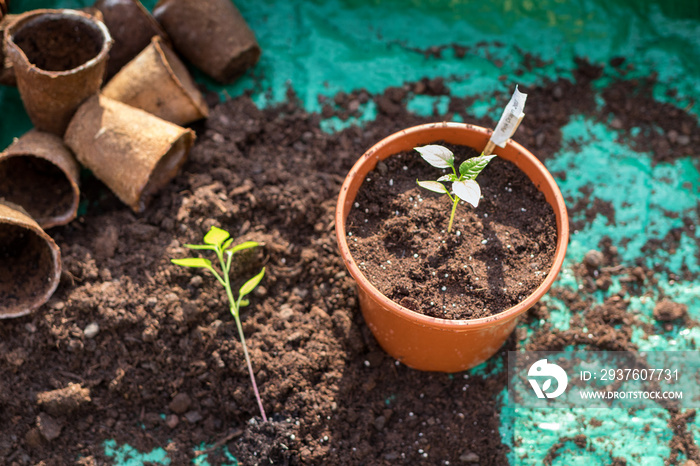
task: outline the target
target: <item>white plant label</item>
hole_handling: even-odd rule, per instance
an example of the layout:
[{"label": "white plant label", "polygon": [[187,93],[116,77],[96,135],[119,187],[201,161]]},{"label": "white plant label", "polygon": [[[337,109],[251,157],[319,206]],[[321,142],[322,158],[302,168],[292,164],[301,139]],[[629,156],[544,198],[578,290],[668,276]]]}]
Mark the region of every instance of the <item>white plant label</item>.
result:
[{"label": "white plant label", "polygon": [[511,138],[525,114],[523,112],[527,96],[528,95],[518,91],[517,84],[514,93],[506,107],[497,125],[495,130],[490,139],[496,145],[504,149],[507,141]]}]

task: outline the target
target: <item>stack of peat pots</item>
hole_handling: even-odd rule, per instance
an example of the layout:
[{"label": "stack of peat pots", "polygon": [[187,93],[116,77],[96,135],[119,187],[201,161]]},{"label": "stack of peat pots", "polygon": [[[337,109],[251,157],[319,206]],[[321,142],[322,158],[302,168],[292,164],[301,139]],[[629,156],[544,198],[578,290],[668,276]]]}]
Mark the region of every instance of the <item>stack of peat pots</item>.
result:
[{"label": "stack of peat pots", "polygon": [[100,0],[84,11],[62,9],[7,13],[9,0],[0,0],[0,85],[17,85],[24,106],[35,128],[15,140],[0,155],[0,319],[27,315],[45,303],[57,288],[61,272],[60,249],[44,230],[64,225],[77,217],[80,195],[80,165],[88,169],[136,213],[143,212],[154,195],[174,177],[185,162],[196,135],[184,126],[208,116],[208,105],[176,51],[215,80],[228,84],[259,60],[260,50],[254,35],[230,0],[160,0],[151,15],[138,0]]}]

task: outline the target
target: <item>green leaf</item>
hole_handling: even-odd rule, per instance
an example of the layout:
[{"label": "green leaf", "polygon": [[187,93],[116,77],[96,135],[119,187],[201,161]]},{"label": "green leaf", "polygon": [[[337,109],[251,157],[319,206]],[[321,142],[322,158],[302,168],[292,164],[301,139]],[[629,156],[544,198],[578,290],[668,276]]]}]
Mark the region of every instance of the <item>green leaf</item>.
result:
[{"label": "green leaf", "polygon": [[487,155],[489,156],[480,155],[480,156],[471,158],[465,161],[460,165],[459,170],[460,174],[467,180],[474,180],[486,166],[492,158],[496,157],[496,155]]},{"label": "green leaf", "polygon": [[217,227],[212,226],[209,232],[205,235],[203,240],[206,244],[215,246],[219,246],[230,237],[230,234],[226,231]]},{"label": "green leaf", "polygon": [[239,305],[241,307],[245,307],[249,305],[250,303],[251,302],[247,299],[242,299]]},{"label": "green leaf", "polygon": [[222,249],[226,249],[227,248],[232,244],[234,240],[233,238],[230,238],[224,242],[222,246]]},{"label": "green leaf", "polygon": [[233,254],[242,250],[243,250],[255,247],[259,245],[259,243],[252,241],[246,241],[231,248],[230,250],[231,254]]},{"label": "green leaf", "polygon": [[454,174],[446,174],[437,179],[438,182],[446,181],[447,182],[453,182],[458,180],[458,177]]},{"label": "green leaf", "polygon": [[241,298],[253,291],[258,284],[259,284],[263,277],[265,273],[265,269],[264,266],[260,273],[259,273],[254,277],[249,280],[241,287],[239,291],[239,295]]},{"label": "green leaf", "polygon": [[428,162],[431,165],[437,168],[449,168],[454,167],[454,155],[448,148],[438,145],[427,145],[425,146],[413,148],[421,154],[422,158]]},{"label": "green leaf", "polygon": [[467,202],[477,208],[480,198],[481,194],[480,187],[475,180],[464,180],[462,181],[458,181],[453,183],[452,188],[455,194],[461,199]]},{"label": "green leaf", "polygon": [[191,249],[196,250],[214,250],[216,246],[205,245],[201,245],[185,244],[184,246]]},{"label": "green leaf", "polygon": [[417,181],[417,184],[423,188],[428,189],[428,190],[442,194],[449,192],[445,186],[441,183],[437,181]]},{"label": "green leaf", "polygon": [[203,258],[184,258],[180,259],[171,259],[171,262],[177,265],[194,268],[204,268],[211,269],[211,264],[210,260]]}]

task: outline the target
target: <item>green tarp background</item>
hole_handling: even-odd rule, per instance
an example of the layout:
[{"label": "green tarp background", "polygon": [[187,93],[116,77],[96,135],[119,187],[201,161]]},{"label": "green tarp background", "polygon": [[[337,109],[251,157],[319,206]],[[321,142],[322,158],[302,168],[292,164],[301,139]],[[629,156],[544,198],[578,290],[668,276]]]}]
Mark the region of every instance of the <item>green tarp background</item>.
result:
[{"label": "green tarp background", "polygon": [[[539,84],[548,79],[570,78],[575,67],[574,57],[584,57],[596,65],[622,55],[635,69],[629,77],[659,73],[653,96],[698,116],[700,108],[695,102],[700,92],[700,1],[643,0],[502,0],[486,1],[450,0],[331,0],[325,1],[239,0],[235,2],[257,36],[264,53],[258,65],[231,86],[219,86],[195,72],[196,78],[224,95],[235,96],[247,91],[260,106],[282,101],[290,85],[309,111],[321,111],[317,96],[363,88],[373,93],[425,77],[445,77],[453,95],[478,97],[469,114],[497,118],[501,111],[494,98],[495,93],[511,94],[514,84]],[[618,245],[623,238],[630,239],[620,250],[625,265],[662,260],[672,269],[683,264],[696,274],[700,269],[694,243],[684,240],[675,252],[651,259],[639,250],[651,238],[662,238],[673,228],[681,226],[683,216],[698,222],[700,195],[700,161],[682,156],[670,164],[651,164],[651,155],[634,151],[611,125],[575,114],[564,128],[562,149],[546,162],[551,172],[565,171],[568,177],[557,180],[566,199],[580,200],[582,185],[593,189],[597,198],[610,202],[616,208],[616,222],[611,226],[600,216],[580,231],[573,231],[566,262],[556,286],[578,289],[571,267],[608,235]],[[584,451],[570,441],[553,464],[609,464],[614,456],[625,458],[629,464],[662,465],[669,452],[668,412],[658,407],[630,413],[613,409],[594,414],[603,423],[595,428],[586,422],[593,414],[585,410],[566,412],[514,409],[503,392],[501,436],[512,447],[511,464],[541,464],[545,454],[560,437],[583,433],[597,442],[595,451]],[[660,291],[675,301],[688,305],[690,317],[700,320],[700,284],[660,277],[658,287],[650,288],[643,297],[631,297],[630,310],[639,313],[643,322],[653,324],[652,309]],[[0,87],[0,147],[4,147],[31,127],[16,89]],[[647,337],[637,328],[632,341],[642,350],[693,349],[700,338],[700,328],[680,328]],[[104,451],[118,464],[143,464],[144,460],[168,465],[164,449],[138,453],[128,446],[107,441]],[[93,2],[76,0],[47,1],[11,0],[11,13],[42,7],[81,8]],[[418,95],[408,105],[416,113],[431,114],[434,106],[446,112],[447,100]],[[550,321],[557,329],[567,329],[571,314],[564,304],[549,296],[546,304],[555,309]],[[469,47],[469,55],[459,59],[449,46],[439,59],[420,52],[431,47],[454,44]],[[327,131],[372,120],[372,103],[368,103],[360,120],[322,122]],[[528,54],[541,58],[545,65],[516,76]],[[593,84],[599,90],[616,77],[606,73]],[[621,288],[617,281],[606,294],[591,296],[598,303]],[[690,428],[700,444],[700,418]],[[678,91],[672,99],[666,94],[670,88]],[[664,212],[678,212],[678,218],[667,217]],[[640,436],[641,427],[648,426],[647,432]],[[143,2],[150,9],[156,1]],[[580,149],[569,150],[572,142]]]}]

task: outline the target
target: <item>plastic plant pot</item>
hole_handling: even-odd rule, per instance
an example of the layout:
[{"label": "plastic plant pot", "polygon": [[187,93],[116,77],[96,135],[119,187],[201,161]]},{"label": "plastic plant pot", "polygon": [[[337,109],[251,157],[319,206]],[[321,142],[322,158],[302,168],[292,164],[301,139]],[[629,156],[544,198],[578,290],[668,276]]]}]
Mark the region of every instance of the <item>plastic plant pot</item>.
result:
[{"label": "plastic plant pot", "polygon": [[139,0],[97,0],[93,6],[102,13],[103,19],[114,40],[114,44],[109,54],[105,79],[108,80],[150,44],[152,37],[157,36],[167,40],[167,35],[160,25],[146,9]]},{"label": "plastic plant pot", "polygon": [[184,65],[172,50],[166,45],[161,37],[155,36],[148,47],[142,50],[140,54],[119,71],[105,86],[102,91],[103,95],[151,113],[163,119],[179,125],[184,125],[208,116],[208,108],[204,98]]},{"label": "plastic plant pot", "polygon": [[350,252],[346,239],[346,221],[360,186],[379,161],[401,152],[409,151],[416,147],[440,141],[482,149],[490,138],[491,131],[480,127],[458,123],[435,123],[417,126],[396,133],[384,139],[365,152],[349,173],[342,186],[337,205],[335,223],[338,244],[344,263],[357,284],[361,310],[365,320],[381,347],[393,357],[410,367],[426,371],[457,372],[471,368],[485,361],[497,352],[515,328],[519,316],[535,304],[550,288],[563,263],[569,236],[567,211],[561,193],[552,176],[538,159],[519,144],[510,140],[504,149],[497,147],[495,153],[500,157],[513,163],[528,176],[553,209],[556,217],[557,239],[554,261],[549,272],[537,289],[518,304],[489,317],[467,320],[450,320],[426,316],[403,307],[381,294],[359,269]]},{"label": "plastic plant pot", "polygon": [[43,229],[66,224],[76,217],[79,201],[79,166],[73,155],[58,136],[36,130],[32,130],[13,142],[4,152],[0,153],[0,197],[23,207]]},{"label": "plastic plant pot", "polygon": [[122,201],[138,213],[144,210],[151,197],[174,177],[186,159],[195,138],[194,131],[173,124],[144,111],[100,95],[95,95],[89,99],[78,109],[65,134],[65,141],[75,154],[79,162],[91,170],[97,178],[104,182]]},{"label": "plastic plant pot", "polygon": [[234,4],[229,0],[159,0],[153,11],[153,15],[166,31],[178,52],[203,72],[222,83],[229,83],[258,61],[261,51],[254,34]]},{"label": "plastic plant pot", "polygon": [[6,318],[19,317],[30,313],[42,305],[52,296],[58,285],[61,273],[61,264],[60,251],[57,245],[21,207],[0,201],[0,260],[3,264],[0,268],[0,319]]},{"label": "plastic plant pot", "polygon": [[72,116],[83,101],[98,91],[101,86],[108,55],[112,41],[106,26],[95,18],[85,13],[73,10],[35,10],[21,15],[11,23],[4,33],[7,54],[12,63],[21,97],[30,119],[38,129],[62,136]]}]

